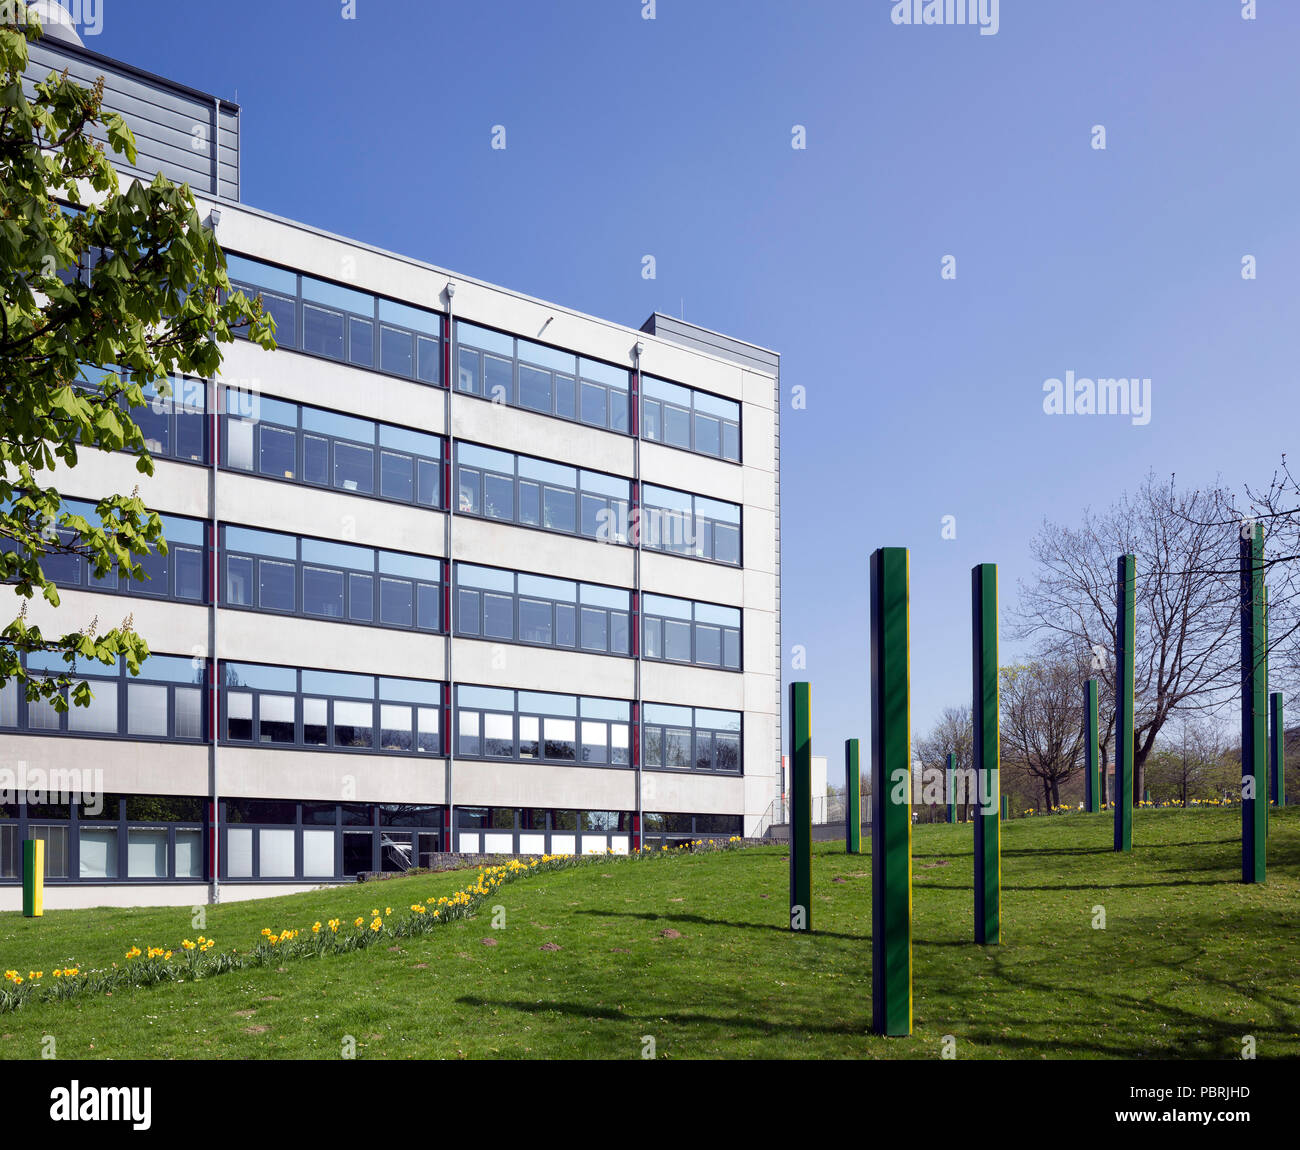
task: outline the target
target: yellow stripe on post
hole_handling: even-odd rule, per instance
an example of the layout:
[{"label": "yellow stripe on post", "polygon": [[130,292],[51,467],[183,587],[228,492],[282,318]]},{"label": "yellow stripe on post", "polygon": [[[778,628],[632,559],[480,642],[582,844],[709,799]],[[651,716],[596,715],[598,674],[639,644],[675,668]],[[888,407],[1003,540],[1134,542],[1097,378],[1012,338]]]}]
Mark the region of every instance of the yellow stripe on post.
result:
[{"label": "yellow stripe on post", "polygon": [[44,841],[39,839],[23,841],[23,917],[43,917],[44,862]]}]

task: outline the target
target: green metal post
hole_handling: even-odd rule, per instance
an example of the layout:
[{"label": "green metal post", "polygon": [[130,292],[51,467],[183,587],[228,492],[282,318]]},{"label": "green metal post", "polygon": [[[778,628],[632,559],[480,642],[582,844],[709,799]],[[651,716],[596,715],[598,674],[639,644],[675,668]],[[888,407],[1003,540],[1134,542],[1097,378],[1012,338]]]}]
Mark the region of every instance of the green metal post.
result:
[{"label": "green metal post", "polygon": [[811,695],[809,682],[790,684],[791,750],[790,896],[790,930],[798,932],[811,931],[811,861],[812,823],[811,765],[812,753],[811,730]]},{"label": "green metal post", "polygon": [[1270,763],[1270,795],[1273,805],[1280,808],[1285,806],[1285,749],[1284,742],[1285,734],[1283,694],[1274,692],[1270,697],[1271,706]]},{"label": "green metal post", "polygon": [[846,854],[861,854],[860,767],[860,743],[858,739],[848,739],[845,743],[846,813]]},{"label": "green metal post", "polygon": [[906,548],[881,548],[872,553],[870,568],[870,629],[872,740],[872,955],[873,1033],[902,1037],[911,1033],[913,1015],[911,902],[911,805],[909,556]]},{"label": "green metal post", "polygon": [[976,795],[974,847],[975,941],[983,945],[1000,943],[1000,820],[1001,812],[999,770],[1000,760],[998,631],[998,589],[996,564],[985,563],[972,568],[973,700],[973,761]]},{"label": "green metal post", "polygon": [[1085,755],[1086,765],[1085,808],[1088,813],[1098,813],[1102,805],[1099,774],[1100,756],[1098,711],[1098,681],[1093,677],[1085,682]]},{"label": "green metal post", "polygon": [[1114,850],[1126,852],[1132,849],[1133,794],[1134,778],[1134,721],[1136,566],[1135,555],[1129,554],[1119,558],[1117,562],[1118,582],[1115,655],[1116,671],[1116,747],[1114,773]]},{"label": "green metal post", "polygon": [[956,772],[956,757],[954,753],[948,753],[946,761],[946,785],[948,789],[948,821],[951,825],[957,822]]},{"label": "green metal post", "polygon": [[1242,880],[1245,884],[1266,882],[1266,851],[1268,804],[1267,753],[1267,691],[1265,658],[1263,524],[1255,524],[1248,538],[1243,537],[1240,546],[1241,668],[1242,689],[1241,710],[1242,784]]}]

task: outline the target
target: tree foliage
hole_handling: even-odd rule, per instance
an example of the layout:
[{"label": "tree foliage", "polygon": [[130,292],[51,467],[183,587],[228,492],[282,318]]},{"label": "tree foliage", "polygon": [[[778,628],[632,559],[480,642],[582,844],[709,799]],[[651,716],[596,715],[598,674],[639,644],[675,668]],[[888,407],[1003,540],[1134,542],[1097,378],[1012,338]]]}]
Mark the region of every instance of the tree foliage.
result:
[{"label": "tree foliage", "polygon": [[[56,480],[87,451],[132,452],[139,473],[152,476],[155,466],[130,410],[144,406],[152,392],[166,399],[171,377],[182,374],[213,378],[235,328],[247,324],[252,341],[272,348],[274,326],[257,302],[231,291],[223,255],[212,231],[202,223],[190,188],[159,175],[148,184],[133,179],[123,191],[112,163],[91,133],[98,124],[113,151],[134,165],[136,144],[122,117],[102,109],[103,80],[90,90],[55,72],[36,85],[31,101],[22,90],[29,43],[40,35],[39,23],[18,3],[15,20],[0,26],[0,577],[22,601],[40,597],[57,608],[60,592],[43,570],[52,555],[77,555],[96,575],[145,580],[140,558],[167,551],[161,521],[135,492],[102,495],[89,518],[66,511]],[[75,675],[77,659],[112,664],[121,656],[134,674],[148,654],[148,642],[134,631],[130,617],[112,629],[49,636],[27,620],[27,601],[0,634],[0,686],[18,679],[29,699],[48,698],[58,710],[67,707],[61,692],[71,686],[73,703],[89,703],[89,687]],[[48,653],[67,670],[29,676],[19,656]]]}]

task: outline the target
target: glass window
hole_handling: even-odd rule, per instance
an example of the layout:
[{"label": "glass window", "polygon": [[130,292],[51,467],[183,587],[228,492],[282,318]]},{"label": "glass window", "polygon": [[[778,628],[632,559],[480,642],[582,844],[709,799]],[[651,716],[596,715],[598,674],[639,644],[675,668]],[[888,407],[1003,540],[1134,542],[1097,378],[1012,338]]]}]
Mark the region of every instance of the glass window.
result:
[{"label": "glass window", "polygon": [[581,421],[603,427],[608,426],[608,415],[606,401],[606,392],[603,387],[583,381],[581,385]]},{"label": "glass window", "polygon": [[200,879],[204,877],[204,860],[202,846],[203,831],[196,829],[178,828],[175,832],[175,877],[179,879],[188,878]]},{"label": "glass window", "polygon": [[168,734],[168,688],[163,686],[132,682],[127,684],[128,702],[128,734],[142,737],[165,738]]},{"label": "glass window", "polygon": [[489,594],[483,595],[483,611],[484,617],[483,632],[484,638],[514,639],[513,612],[513,598],[498,594]]},{"label": "glass window", "polygon": [[458,745],[458,754],[477,757],[481,755],[480,727],[481,717],[480,712],[460,710],[457,715]]},{"label": "glass window", "polygon": [[667,728],[664,732],[664,764],[668,767],[678,767],[685,768],[691,766],[691,734],[690,730]]},{"label": "glass window", "polygon": [[258,470],[261,474],[272,477],[292,479],[296,476],[296,465],[295,432],[263,424],[258,427],[258,437],[260,450]]},{"label": "glass window", "polygon": [[409,628],[413,625],[414,611],[414,587],[409,581],[381,578],[380,583],[381,605],[381,622],[388,626],[405,627]]},{"label": "glass window", "polygon": [[609,648],[608,619],[606,610],[583,607],[581,612],[582,644],[583,649],[605,652]]},{"label": "glass window", "polygon": [[576,760],[575,736],[576,732],[575,720],[546,717],[543,721],[545,757],[550,759],[565,760]]},{"label": "glass window", "polygon": [[722,634],[718,627],[704,625],[696,625],[696,659],[699,663],[715,666],[721,665],[722,659],[722,653],[721,646]]},{"label": "glass window", "polygon": [[259,739],[263,743],[292,744],[295,740],[295,699],[291,696],[285,696],[262,694],[259,698]]},{"label": "glass window", "polygon": [[381,750],[411,751],[413,744],[413,709],[408,705],[380,703]]},{"label": "glass window", "polygon": [[259,603],[260,609],[293,612],[296,606],[296,581],[295,568],[292,564],[271,561],[263,559],[258,561],[259,589]]},{"label": "glass window", "polygon": [[79,836],[80,856],[80,877],[84,879],[116,879],[118,875],[118,830],[114,827],[81,828]]},{"label": "glass window", "polygon": [[374,449],[344,442],[335,442],[334,447],[334,485],[346,491],[367,494],[374,493]]},{"label": "glass window", "polygon": [[340,619],[344,618],[344,573],[305,565],[303,571],[303,607],[304,613],[329,618]]},{"label": "glass window", "polygon": [[411,457],[390,452],[382,452],[380,467],[381,484],[380,492],[383,496],[408,502],[413,502],[414,490],[413,461]]},{"label": "glass window", "polygon": [[232,828],[226,830],[226,841],[225,864],[227,876],[231,878],[253,877],[253,830],[249,828]]},{"label": "glass window", "polygon": [[164,879],[169,878],[168,857],[168,830],[160,828],[127,828],[127,874],[129,878]]},{"label": "glass window", "polygon": [[328,746],[328,700],[319,698],[303,698],[303,742],[309,746]]},{"label": "glass window", "polygon": [[332,830],[305,830],[303,832],[303,877],[329,877],[335,875],[335,851],[336,833]]},{"label": "glass window", "polygon": [[547,486],[544,495],[544,508],[545,526],[551,530],[562,531],[571,533],[575,531],[576,497],[574,492],[554,488]]},{"label": "glass window", "polygon": [[521,364],[519,368],[519,405],[549,414],[552,410],[552,398],[551,389],[552,377],[550,373]]},{"label": "glass window", "polygon": [[330,358],[340,360],[344,359],[344,317],[341,313],[304,303],[303,310],[303,350]]},{"label": "glass window", "polygon": [[552,605],[548,602],[524,598],[519,599],[520,624],[520,639],[525,642],[551,645],[553,636],[552,615]]},{"label": "glass window", "polygon": [[93,695],[88,707],[73,705],[68,710],[68,730],[77,732],[117,734],[119,729],[118,714],[118,684],[101,680],[91,680],[90,685]]},{"label": "glass window", "polygon": [[336,700],[333,705],[334,715],[334,744],[340,747],[369,748],[373,747],[374,731],[374,705],[370,703]]},{"label": "glass window", "polygon": [[413,338],[412,333],[381,325],[380,345],[381,349],[381,366],[384,371],[409,377],[413,376]]},{"label": "glass window", "polygon": [[514,756],[513,716],[487,713],[483,715],[484,723],[484,752],[487,756],[510,758]]},{"label": "glass window", "polygon": [[349,360],[357,366],[373,367],[374,349],[374,326],[372,322],[350,316],[349,323]]},{"label": "glass window", "polygon": [[229,692],[226,696],[227,738],[236,741],[249,741],[252,737],[252,694],[245,692]]},{"label": "glass window", "polygon": [[373,622],[374,612],[374,576],[349,573],[348,579],[349,589],[349,616],[352,621],[366,623]]},{"label": "glass window", "polygon": [[258,830],[259,860],[259,877],[293,877],[295,873],[294,845],[295,831],[290,829],[276,829],[262,828]]}]

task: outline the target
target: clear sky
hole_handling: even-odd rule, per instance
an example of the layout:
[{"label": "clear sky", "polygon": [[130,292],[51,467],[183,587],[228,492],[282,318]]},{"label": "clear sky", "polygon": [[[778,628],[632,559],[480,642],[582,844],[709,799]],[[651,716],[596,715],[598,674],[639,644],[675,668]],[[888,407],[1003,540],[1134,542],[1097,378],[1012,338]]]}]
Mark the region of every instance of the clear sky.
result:
[{"label": "clear sky", "polygon": [[[843,739],[868,736],[868,554],[879,545],[911,547],[914,733],[970,694],[970,566],[998,562],[1004,610],[1033,571],[1027,543],[1045,518],[1073,524],[1087,504],[1102,508],[1151,469],[1185,483],[1265,481],[1297,426],[1297,273],[1300,269],[1299,2],[1259,0],[1257,19],[1243,21],[1241,0],[1001,0],[995,36],[970,26],[895,26],[892,0],[658,0],[645,20],[646,0],[354,0],[285,0],[251,5],[99,0],[100,30],[86,46],[242,104],[243,198],[251,205],[636,327],[656,308],[782,352],[784,643],[804,646],[813,694],[815,750],[841,770]],[[1151,379],[1149,423],[1120,416],[1047,416],[1043,382],[1066,375]],[[490,148],[494,125],[506,127],[505,151]],[[1244,256],[1257,257],[1257,280],[1242,279]],[[945,515],[956,516],[956,540],[941,538]],[[643,255],[655,256],[656,279],[642,279]],[[806,409],[791,408],[793,387],[806,388]],[[1106,128],[1106,150],[1093,148],[1095,124]],[[956,258],[956,279],[940,276],[947,255]],[[792,148],[796,124],[806,129],[806,149]]]}]

